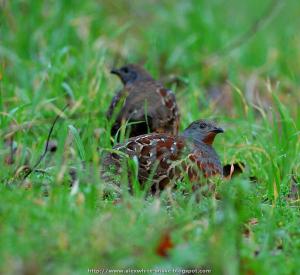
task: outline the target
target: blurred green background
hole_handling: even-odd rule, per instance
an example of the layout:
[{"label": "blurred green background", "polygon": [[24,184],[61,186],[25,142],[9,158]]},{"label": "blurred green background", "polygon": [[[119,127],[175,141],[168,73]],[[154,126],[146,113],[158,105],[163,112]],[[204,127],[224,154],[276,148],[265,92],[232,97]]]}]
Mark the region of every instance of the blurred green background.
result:
[{"label": "blurred green background", "polygon": [[[300,129],[300,75],[300,4],[298,0],[278,1],[197,0],[177,1],[136,0],[98,1],[33,1],[1,0],[0,5],[0,120],[1,124],[0,159],[2,166],[0,174],[0,270],[5,274],[85,274],[88,268],[185,268],[208,267],[216,274],[297,274],[299,269],[300,235],[299,225]],[[110,148],[110,139],[105,112],[120,82],[108,72],[112,68],[129,62],[141,63],[157,78],[176,93],[182,116],[181,129],[197,118],[213,118],[226,128],[226,133],[216,140],[216,148],[224,164],[241,161],[246,164],[246,172],[230,182],[218,182],[218,191],[222,197],[221,202],[212,197],[203,197],[199,203],[195,196],[164,192],[159,198],[125,194],[121,203],[102,199],[103,185],[95,173],[91,177],[82,167],[83,160],[93,168],[99,169],[99,148]],[[72,105],[55,128],[53,138],[57,143],[57,152],[48,155],[39,168],[46,173],[33,173],[25,183],[18,180],[18,174],[24,165],[33,165],[42,153],[52,121],[68,101]],[[80,189],[70,191],[67,169],[71,166],[79,168]],[[164,235],[171,237],[172,247],[164,258],[156,252]],[[8,140],[12,141],[15,149],[12,163],[7,162],[10,152]]]}]

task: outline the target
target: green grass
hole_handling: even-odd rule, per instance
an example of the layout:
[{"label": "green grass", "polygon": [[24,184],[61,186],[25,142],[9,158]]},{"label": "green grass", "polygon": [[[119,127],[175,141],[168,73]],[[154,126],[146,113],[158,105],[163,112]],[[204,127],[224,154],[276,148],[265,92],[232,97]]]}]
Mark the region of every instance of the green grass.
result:
[{"label": "green grass", "polygon": [[[300,230],[299,196],[288,198],[292,184],[300,185],[300,113],[299,78],[300,56],[299,38],[300,20],[298,14],[300,6],[297,0],[286,1],[278,6],[273,15],[256,34],[236,49],[222,52],[224,48],[247,31],[269,5],[260,1],[214,0],[196,1],[38,1],[0,1],[0,160],[2,168],[0,174],[0,271],[4,274],[34,274],[38,273],[63,274],[85,274],[89,268],[183,268],[208,267],[216,274],[299,274]],[[215,147],[224,163],[243,161],[247,167],[245,173],[231,181],[217,182],[217,190],[223,199],[217,200],[210,196],[198,200],[195,194],[184,195],[180,192],[163,192],[160,197],[145,197],[143,191],[131,196],[125,189],[122,202],[116,204],[112,199],[102,200],[104,184],[99,177],[100,149],[110,149],[109,123],[105,118],[105,113],[112,97],[120,85],[119,81],[109,73],[111,67],[129,62],[142,62],[156,78],[166,80],[171,75],[176,75],[182,82],[167,84],[175,91],[182,115],[181,130],[196,118],[215,118],[226,130],[225,134],[217,137]],[[16,177],[16,172],[24,164],[34,165],[44,150],[46,138],[53,120],[68,101],[72,105],[55,127],[53,137],[58,143],[58,150],[53,154],[49,153],[39,167],[44,173],[32,173],[24,184]],[[171,237],[173,245],[168,257],[161,257],[155,252],[160,240],[167,231]],[[9,153],[5,140],[11,135],[18,148],[13,165],[4,162]],[[69,166],[78,168],[79,190],[70,191],[68,171]],[[250,176],[256,177],[256,182],[249,181]],[[216,60],[212,58],[217,53],[221,53]]]}]

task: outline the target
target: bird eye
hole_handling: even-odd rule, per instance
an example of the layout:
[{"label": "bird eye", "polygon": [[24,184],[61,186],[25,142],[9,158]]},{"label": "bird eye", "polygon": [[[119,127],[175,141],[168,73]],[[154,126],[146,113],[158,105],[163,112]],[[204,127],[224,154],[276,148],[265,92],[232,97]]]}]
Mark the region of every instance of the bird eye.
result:
[{"label": "bird eye", "polygon": [[127,67],[123,67],[125,68],[122,68],[122,70],[124,73],[128,73],[129,71]]},{"label": "bird eye", "polygon": [[200,125],[199,125],[201,129],[203,129],[207,126],[206,123],[200,123]]}]

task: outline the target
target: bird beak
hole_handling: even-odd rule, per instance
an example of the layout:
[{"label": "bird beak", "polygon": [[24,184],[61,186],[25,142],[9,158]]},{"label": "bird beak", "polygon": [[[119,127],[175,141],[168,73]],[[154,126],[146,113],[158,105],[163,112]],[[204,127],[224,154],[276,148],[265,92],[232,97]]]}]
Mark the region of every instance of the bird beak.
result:
[{"label": "bird beak", "polygon": [[224,130],[222,128],[218,127],[213,127],[215,128],[211,131],[217,134],[220,133],[224,133]]},{"label": "bird beak", "polygon": [[112,74],[120,75],[120,71],[117,69],[112,69],[111,71],[111,75]]}]

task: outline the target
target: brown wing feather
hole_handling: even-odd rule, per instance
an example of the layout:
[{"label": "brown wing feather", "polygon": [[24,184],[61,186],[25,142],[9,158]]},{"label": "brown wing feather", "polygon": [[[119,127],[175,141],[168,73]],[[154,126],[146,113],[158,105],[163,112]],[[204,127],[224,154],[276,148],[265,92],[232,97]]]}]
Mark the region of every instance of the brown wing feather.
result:
[{"label": "brown wing feather", "polygon": [[126,96],[127,93],[125,89],[121,89],[123,90],[118,91],[116,95],[113,98],[109,107],[107,111],[106,116],[108,120],[112,119],[112,117],[116,107],[120,104],[122,99]]},{"label": "brown wing feather", "polygon": [[[149,177],[152,182],[151,188],[152,192],[163,189],[171,182],[183,179],[185,173],[187,174],[191,182],[197,182],[203,177],[211,177],[219,174],[222,175],[222,167],[218,156],[212,147],[205,144],[198,144],[197,147],[181,137],[176,137],[164,134],[158,134],[152,133],[129,139],[126,143],[115,146],[114,149],[123,153],[131,158],[137,157],[139,166],[138,175],[139,180],[142,185],[148,181]],[[121,164],[123,157],[115,153],[110,153],[103,161],[103,171],[108,170],[104,167],[114,164],[117,168],[117,173],[120,173]]]},{"label": "brown wing feather", "polygon": [[[116,95],[111,104],[107,113],[110,118],[115,108],[123,97],[126,97],[124,104],[118,114],[113,129],[112,134],[115,134],[121,125],[122,121],[137,122],[144,122],[131,126],[131,136],[136,136],[146,134],[150,129],[150,132],[165,133],[176,135],[178,132],[179,118],[179,114],[175,96],[172,91],[165,89],[159,82],[152,80],[145,81],[131,85],[129,84],[121,91]],[[126,92],[124,92],[125,88]]]}]

